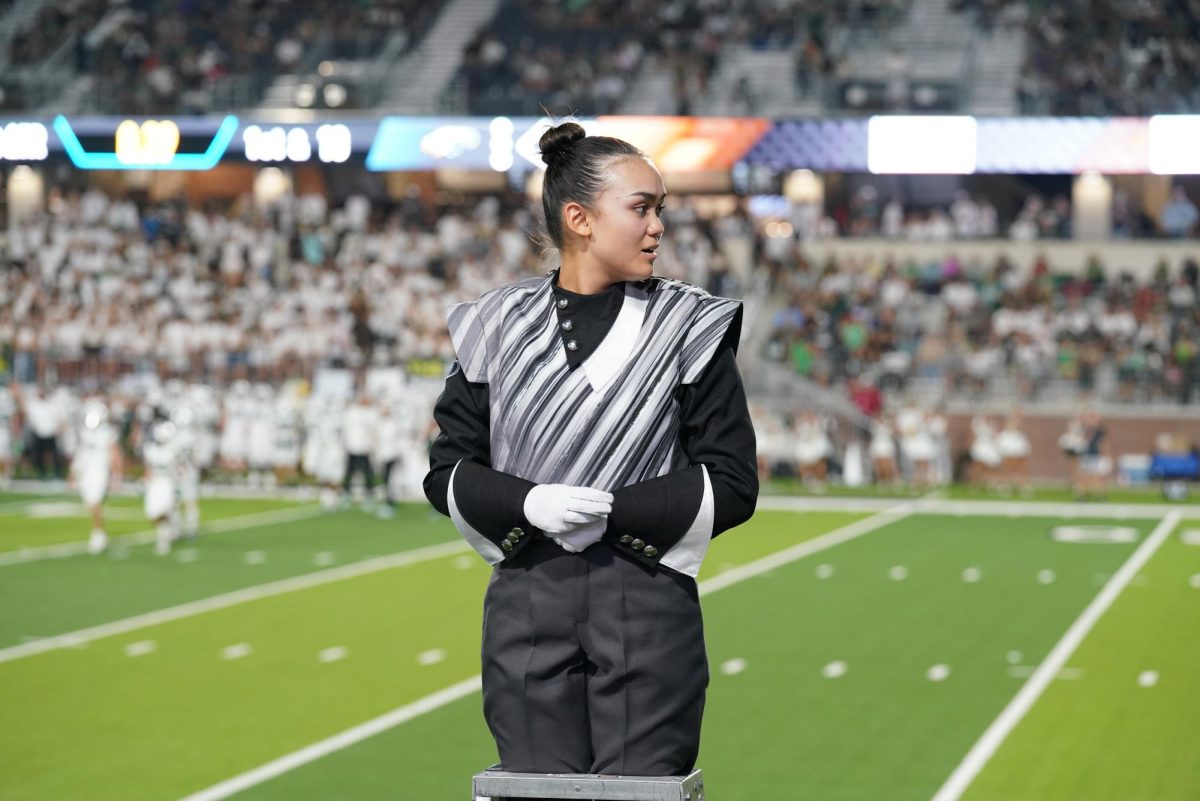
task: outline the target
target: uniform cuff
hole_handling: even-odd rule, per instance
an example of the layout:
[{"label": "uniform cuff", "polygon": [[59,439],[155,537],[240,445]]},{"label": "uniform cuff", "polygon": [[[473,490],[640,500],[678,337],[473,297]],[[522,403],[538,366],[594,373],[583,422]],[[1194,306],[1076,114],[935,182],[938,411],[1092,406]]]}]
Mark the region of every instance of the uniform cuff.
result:
[{"label": "uniform cuff", "polygon": [[528,545],[537,531],[524,516],[523,509],[525,497],[535,484],[526,480],[493,469],[468,460],[460,460],[454,469],[449,482],[447,504],[453,523],[470,545],[491,564],[512,560]]},{"label": "uniform cuff", "polygon": [[[635,484],[614,491],[613,508],[603,541],[619,551],[648,566],[656,566],[687,538],[707,495],[711,510],[711,490],[708,486],[706,471],[702,464]],[[665,561],[666,566],[672,567],[671,561]]]}]

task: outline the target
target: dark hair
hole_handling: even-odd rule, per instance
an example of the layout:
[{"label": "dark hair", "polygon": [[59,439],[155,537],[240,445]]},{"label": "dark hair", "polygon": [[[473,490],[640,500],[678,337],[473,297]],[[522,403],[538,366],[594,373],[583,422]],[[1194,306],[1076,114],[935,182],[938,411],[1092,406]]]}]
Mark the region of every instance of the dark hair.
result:
[{"label": "dark hair", "polygon": [[605,136],[588,136],[582,126],[574,122],[564,122],[546,131],[540,138],[539,145],[543,160],[547,166],[543,180],[542,201],[549,244],[560,249],[563,245],[562,210],[567,202],[576,202],[586,207],[593,207],[606,182],[605,170],[616,160],[634,157],[645,158],[645,154],[633,145],[623,140]]}]

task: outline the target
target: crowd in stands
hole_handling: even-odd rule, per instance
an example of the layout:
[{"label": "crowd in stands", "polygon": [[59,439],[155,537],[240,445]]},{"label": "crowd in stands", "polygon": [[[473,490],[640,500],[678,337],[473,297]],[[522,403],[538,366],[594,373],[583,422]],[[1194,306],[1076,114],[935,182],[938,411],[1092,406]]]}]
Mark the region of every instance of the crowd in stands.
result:
[{"label": "crowd in stands", "polygon": [[[841,236],[873,236],[899,240],[943,242],[958,240],[1007,238],[1019,242],[1052,239],[1069,239],[1072,235],[1072,204],[1065,194],[1048,198],[1036,193],[1027,195],[1019,210],[1008,219],[1002,218],[993,203],[985,197],[978,197],[960,189],[949,204],[918,207],[904,204],[896,195],[886,199],[872,184],[863,184],[844,202],[835,204],[822,216],[798,213],[795,222],[803,238],[829,238]],[[1155,215],[1140,207],[1119,187],[1114,192],[1111,223],[1113,236],[1117,238],[1188,238],[1200,231],[1200,211],[1183,186],[1175,186],[1169,199]]]},{"label": "crowd in stands", "polygon": [[1200,263],[1189,257],[1178,270],[1162,262],[1151,281],[1110,273],[1097,255],[1083,276],[1058,277],[1043,257],[1025,271],[1003,258],[994,263],[966,262],[951,256],[926,262],[842,261],[815,265],[801,259],[797,268],[780,273],[781,288],[791,300],[775,317],[768,352],[773,358],[790,363],[797,373],[826,385],[843,386],[856,379],[902,394],[916,385],[930,388],[933,396],[1029,400],[1100,397],[1120,402],[1193,401],[1200,378],[1200,315],[1197,304]]},{"label": "crowd in stands", "polygon": [[[358,194],[334,209],[319,195],[290,196],[264,209],[246,197],[229,205],[136,202],[91,189],[79,194],[52,189],[45,211],[16,227],[6,241],[8,267],[0,271],[0,353],[18,383],[54,378],[67,384],[106,385],[134,372],[226,385],[239,378],[270,383],[313,376],[320,367],[360,368],[453,357],[443,320],[446,305],[543,268],[529,235],[538,225],[524,196],[485,195],[469,206],[435,209],[415,192],[383,207]],[[770,354],[819,382],[839,383],[870,368],[882,383],[899,387],[913,379],[942,381],[953,391],[985,393],[996,376],[1010,376],[1024,398],[1034,398],[1057,378],[1132,401],[1172,396],[1189,401],[1200,364],[1200,317],[1196,312],[1199,266],[1161,264],[1153,280],[1140,282],[1108,270],[1097,256],[1083,277],[1061,278],[1043,257],[1035,265],[965,263],[951,255],[926,263],[810,263],[797,230],[780,236],[779,224],[750,215],[747,204],[708,219],[686,198],[673,202],[656,271],[723,294],[739,296],[754,265],[765,265],[789,303],[775,321]],[[935,241],[987,236],[997,228],[987,204],[960,193],[946,215]],[[888,234],[887,210],[856,201],[843,229],[847,235]],[[1062,218],[1038,214],[1046,236],[1061,235]]]},{"label": "crowd in stands", "polygon": [[1200,6],[1193,2],[1128,2],[1124,0],[1075,0],[1057,3],[1028,3],[1035,10],[1026,18],[1027,56],[1020,75],[1017,97],[1021,114],[1143,116],[1160,113],[1193,113],[1200,109],[1200,45]]},{"label": "crowd in stands", "polygon": [[539,113],[543,107],[557,113],[578,111],[590,114],[615,113],[645,63],[668,70],[672,80],[672,98],[664,98],[660,112],[685,115],[695,112],[693,101],[705,94],[725,52],[732,47],[796,51],[796,80],[805,88],[835,67],[830,41],[841,26],[867,23],[885,25],[901,16],[908,4],[902,0],[859,0],[847,3],[830,0],[738,0],[734,3],[711,0],[673,0],[651,6],[629,0],[600,0],[570,5],[544,0],[507,0],[489,25],[467,45],[460,74],[472,113]]},{"label": "crowd in stands", "polygon": [[223,3],[212,0],[136,0],[130,3],[107,0],[70,0],[48,3],[10,42],[9,62],[16,67],[33,66],[68,44],[73,45],[70,62],[79,74],[94,77],[93,94],[104,100],[104,112],[136,114],[163,113],[203,113],[225,109],[214,107],[214,88],[223,77],[234,76],[254,82],[261,92],[277,75],[315,69],[318,60],[369,58],[397,31],[419,32],[432,22],[443,3],[418,0],[376,0],[350,4],[327,0],[296,2],[289,0]]},{"label": "crowd in stands", "polygon": [[459,78],[467,93],[470,113],[541,114],[543,108],[561,114],[586,110],[588,114],[614,113],[643,62],[647,45],[656,34],[643,5],[634,16],[635,3],[594,3],[571,12],[559,4],[525,0],[512,0],[503,4],[491,24],[482,29],[464,50]]},{"label": "crowd in stands", "polygon": [[[256,208],[248,197],[223,208],[175,202],[139,204],[92,189],[79,194],[55,190],[42,214],[17,226],[7,240],[8,267],[0,271],[0,345],[18,382],[36,381],[50,374],[67,383],[111,383],[127,373],[148,372],[224,385],[239,378],[274,383],[297,377],[310,379],[319,366],[397,365],[414,358],[453,358],[443,316],[448,303],[476,297],[489,287],[538,271],[539,258],[528,233],[537,227],[522,196],[486,196],[472,206],[435,212],[414,193],[384,209],[359,194],[333,209],[321,195],[290,196],[267,209]],[[726,291],[727,269],[717,241],[725,228],[701,219],[684,203],[677,208],[670,244],[660,251],[659,272]]]}]

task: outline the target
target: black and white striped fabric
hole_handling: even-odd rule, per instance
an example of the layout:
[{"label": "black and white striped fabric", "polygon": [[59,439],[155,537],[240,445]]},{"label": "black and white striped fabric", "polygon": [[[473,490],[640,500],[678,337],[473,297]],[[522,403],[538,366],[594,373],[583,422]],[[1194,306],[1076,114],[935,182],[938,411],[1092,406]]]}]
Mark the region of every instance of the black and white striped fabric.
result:
[{"label": "black and white striped fabric", "polygon": [[678,432],[675,388],[697,381],[731,324],[739,320],[740,301],[713,296],[686,283],[660,278],[625,285],[621,311],[602,343],[578,370],[570,370],[557,326],[552,275],[499,287],[474,302],[451,307],[448,322],[457,357],[468,381],[489,384],[492,467],[537,483],[563,483],[612,490],[667,473],[671,468]]}]

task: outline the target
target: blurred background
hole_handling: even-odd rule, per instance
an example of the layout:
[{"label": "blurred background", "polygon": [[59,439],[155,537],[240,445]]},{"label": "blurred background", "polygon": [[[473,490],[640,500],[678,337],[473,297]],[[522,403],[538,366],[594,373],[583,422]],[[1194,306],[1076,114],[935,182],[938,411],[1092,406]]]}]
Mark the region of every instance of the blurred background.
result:
[{"label": "blurred background", "polygon": [[759,516],[714,544],[703,578],[713,671],[702,763],[714,798],[1194,800],[1200,793],[1200,736],[1181,713],[1200,688],[1194,632],[1200,618],[1200,533],[1187,528],[1200,469],[1200,247],[1200,3],[1195,0],[727,0],[410,0],[294,3],[287,0],[16,0],[0,3],[0,701],[0,799],[466,798],[470,774],[495,761],[477,699],[479,604],[488,570],[422,498],[433,406],[454,356],[444,322],[447,306],[555,266],[530,240],[541,224],[539,135],[564,117],[640,146],[662,170],[670,194],[657,272],[746,302],[739,362],[755,420],[763,494]]}]

